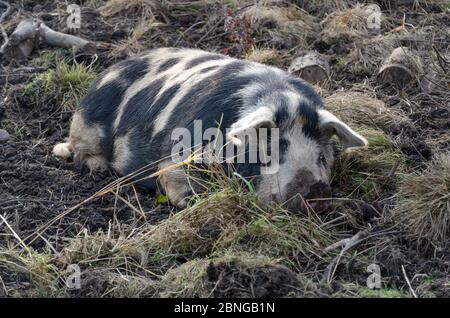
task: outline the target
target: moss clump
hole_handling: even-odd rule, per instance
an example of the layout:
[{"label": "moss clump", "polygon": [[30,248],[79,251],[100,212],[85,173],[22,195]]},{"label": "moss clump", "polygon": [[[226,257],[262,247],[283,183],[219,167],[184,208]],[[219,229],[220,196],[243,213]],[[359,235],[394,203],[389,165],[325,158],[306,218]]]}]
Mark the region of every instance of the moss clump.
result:
[{"label": "moss clump", "polygon": [[31,60],[31,64],[32,64],[37,67],[45,68],[47,69],[53,67],[53,69],[56,65],[55,63],[60,60],[64,58],[64,54],[65,52],[63,49],[55,48],[54,49],[41,51],[40,53]]}]

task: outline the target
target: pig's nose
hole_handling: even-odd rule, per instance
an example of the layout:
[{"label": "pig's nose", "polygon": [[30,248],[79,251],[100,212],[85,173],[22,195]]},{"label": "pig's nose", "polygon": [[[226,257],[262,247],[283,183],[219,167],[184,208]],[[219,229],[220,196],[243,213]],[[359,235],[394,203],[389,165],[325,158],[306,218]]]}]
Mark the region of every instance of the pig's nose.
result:
[{"label": "pig's nose", "polygon": [[306,197],[306,200],[311,208],[317,213],[320,213],[328,211],[330,207],[330,203],[327,199],[331,197],[331,189],[329,185],[323,182],[317,182],[310,187],[310,191]]},{"label": "pig's nose", "polygon": [[331,189],[329,185],[325,183],[320,181],[315,183],[311,186],[309,191],[305,198],[309,199],[324,198],[329,198],[331,195]]}]

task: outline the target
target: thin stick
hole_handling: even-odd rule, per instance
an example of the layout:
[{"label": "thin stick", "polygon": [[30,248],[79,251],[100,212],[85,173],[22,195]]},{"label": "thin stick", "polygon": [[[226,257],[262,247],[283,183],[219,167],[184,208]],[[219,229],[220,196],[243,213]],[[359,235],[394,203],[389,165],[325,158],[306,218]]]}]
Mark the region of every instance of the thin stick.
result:
[{"label": "thin stick", "polygon": [[28,247],[24,242],[14,230],[3,216],[0,213],[0,218],[3,222],[7,226],[14,236],[25,249],[29,254],[30,252],[30,251]]},{"label": "thin stick", "polygon": [[405,279],[412,294],[414,298],[418,298],[417,294],[415,293],[414,289],[413,289],[409,279],[408,278],[404,267],[403,265],[401,266],[402,272],[403,274]]}]

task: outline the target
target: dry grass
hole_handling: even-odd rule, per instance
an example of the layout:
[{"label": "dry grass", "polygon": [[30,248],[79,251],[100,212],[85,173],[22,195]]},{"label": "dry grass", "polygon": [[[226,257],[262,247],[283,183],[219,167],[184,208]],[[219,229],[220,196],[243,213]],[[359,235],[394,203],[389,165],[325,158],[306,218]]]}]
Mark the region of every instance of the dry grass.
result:
[{"label": "dry grass", "polygon": [[128,38],[117,43],[111,51],[109,55],[113,57],[114,56],[127,56],[138,55],[142,53],[147,50],[146,44],[144,40],[148,34],[163,24],[154,18],[144,18],[137,22],[137,23],[133,30]]},{"label": "dry grass", "polygon": [[120,13],[125,13],[133,15],[138,15],[153,16],[154,18],[153,10],[158,9],[163,1],[147,0],[109,0],[107,3],[98,9],[101,14],[105,17],[110,17]]},{"label": "dry grass", "polygon": [[38,252],[30,248],[18,248],[10,247],[8,248],[0,248],[0,269],[2,281],[10,277],[24,276],[21,285],[17,286],[0,285],[6,296],[25,297],[57,297],[63,295],[64,291],[60,287],[59,282],[64,273],[56,266],[52,262],[52,257],[50,251],[42,252]]},{"label": "dry grass", "polygon": [[370,76],[377,73],[384,60],[390,55],[394,48],[400,46],[402,36],[398,34],[384,34],[373,37],[366,37],[359,40],[361,41],[356,41],[351,51],[345,59],[345,63],[352,73],[356,75],[362,74]]},{"label": "dry grass", "polygon": [[260,48],[255,46],[246,54],[245,59],[259,63],[273,65],[279,65],[283,62],[279,53],[276,49]]},{"label": "dry grass", "polygon": [[198,259],[185,263],[180,266],[168,271],[158,284],[158,296],[163,297],[272,297],[286,296],[290,292],[292,292],[297,281],[294,273],[284,266],[277,264],[274,260],[264,256],[247,254],[246,253],[232,254],[227,253],[226,255],[209,260],[205,259]]},{"label": "dry grass", "polygon": [[394,213],[399,224],[412,238],[417,240],[422,243],[432,243],[438,245],[445,245],[448,241],[450,237],[450,153],[444,153],[434,158],[425,171],[412,173],[403,175],[397,195],[398,200],[398,204],[395,208]]},{"label": "dry grass", "polygon": [[333,0],[325,0],[317,1],[305,0],[297,1],[298,5],[309,13],[315,16],[323,17],[336,11],[340,11],[348,9],[353,5],[359,1],[347,0],[349,1]]},{"label": "dry grass", "polygon": [[367,149],[361,149],[346,154],[342,154],[337,160],[334,169],[333,184],[342,196],[360,199],[370,202],[378,200],[392,194],[396,187],[397,177],[397,173],[405,170],[404,158],[391,139],[382,130],[371,128],[361,128],[356,130],[368,139],[369,145]]},{"label": "dry grass", "polygon": [[397,133],[406,128],[413,129],[413,124],[403,111],[391,108],[387,108],[384,102],[365,93],[348,91],[339,91],[330,96],[326,97],[324,101],[327,108],[342,120],[352,127],[370,127],[380,129],[388,133]]},{"label": "dry grass", "polygon": [[[243,16],[250,20],[254,29],[260,32],[265,29],[268,33],[270,38],[269,43],[285,46],[300,46],[305,44],[306,37],[316,33],[320,29],[316,19],[300,8],[291,4],[287,7],[281,7],[268,3],[266,4],[257,4],[249,7],[243,12]],[[268,25],[272,26],[269,28],[264,28]]]},{"label": "dry grass", "polygon": [[330,43],[336,43],[340,41],[352,41],[357,39],[360,40],[369,37],[370,33],[367,27],[367,21],[372,12],[371,10],[368,10],[368,6],[357,4],[351,8],[342,10],[337,10],[330,14],[321,22],[322,30],[319,37],[325,42]]},{"label": "dry grass", "polygon": [[194,196],[192,205],[184,210],[171,216],[160,224],[140,236],[136,244],[144,244],[161,255],[175,255],[187,257],[203,257],[209,255],[219,255],[225,250],[247,251],[278,258],[287,258],[283,261],[290,265],[297,266],[289,263],[288,255],[299,255],[307,261],[315,258],[321,253],[321,249],[330,242],[330,233],[320,226],[320,220],[313,215],[307,216],[294,216],[280,205],[266,206],[261,205],[252,189],[238,177],[228,177],[222,173],[218,178],[215,171],[214,181],[210,183],[210,187],[205,193]]}]

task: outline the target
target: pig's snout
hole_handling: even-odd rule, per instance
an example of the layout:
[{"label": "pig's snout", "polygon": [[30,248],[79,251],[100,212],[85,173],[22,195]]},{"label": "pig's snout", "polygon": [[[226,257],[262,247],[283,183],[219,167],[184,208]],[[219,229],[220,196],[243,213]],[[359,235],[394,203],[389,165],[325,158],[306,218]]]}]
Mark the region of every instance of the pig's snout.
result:
[{"label": "pig's snout", "polygon": [[[330,186],[326,183],[321,181],[315,183],[311,186],[308,194],[304,198],[309,207],[317,213],[320,213],[328,211],[330,207],[330,201],[328,200],[331,196],[331,190]],[[301,210],[305,210],[305,204],[306,203],[302,202]]]},{"label": "pig's snout", "polygon": [[330,203],[329,199],[331,196],[331,189],[329,185],[322,181],[316,181],[310,171],[302,171],[297,173],[295,180],[289,184],[288,205],[289,209],[299,210],[305,212],[313,210],[317,213],[325,212],[329,209]]},{"label": "pig's snout", "polygon": [[312,209],[317,213],[321,213],[325,212],[329,209],[330,203],[328,199],[331,197],[331,187],[325,182],[316,180],[311,172],[306,170],[302,170],[297,173],[293,181],[289,184],[287,197],[288,201],[287,206],[295,210],[301,209],[302,213]]}]

